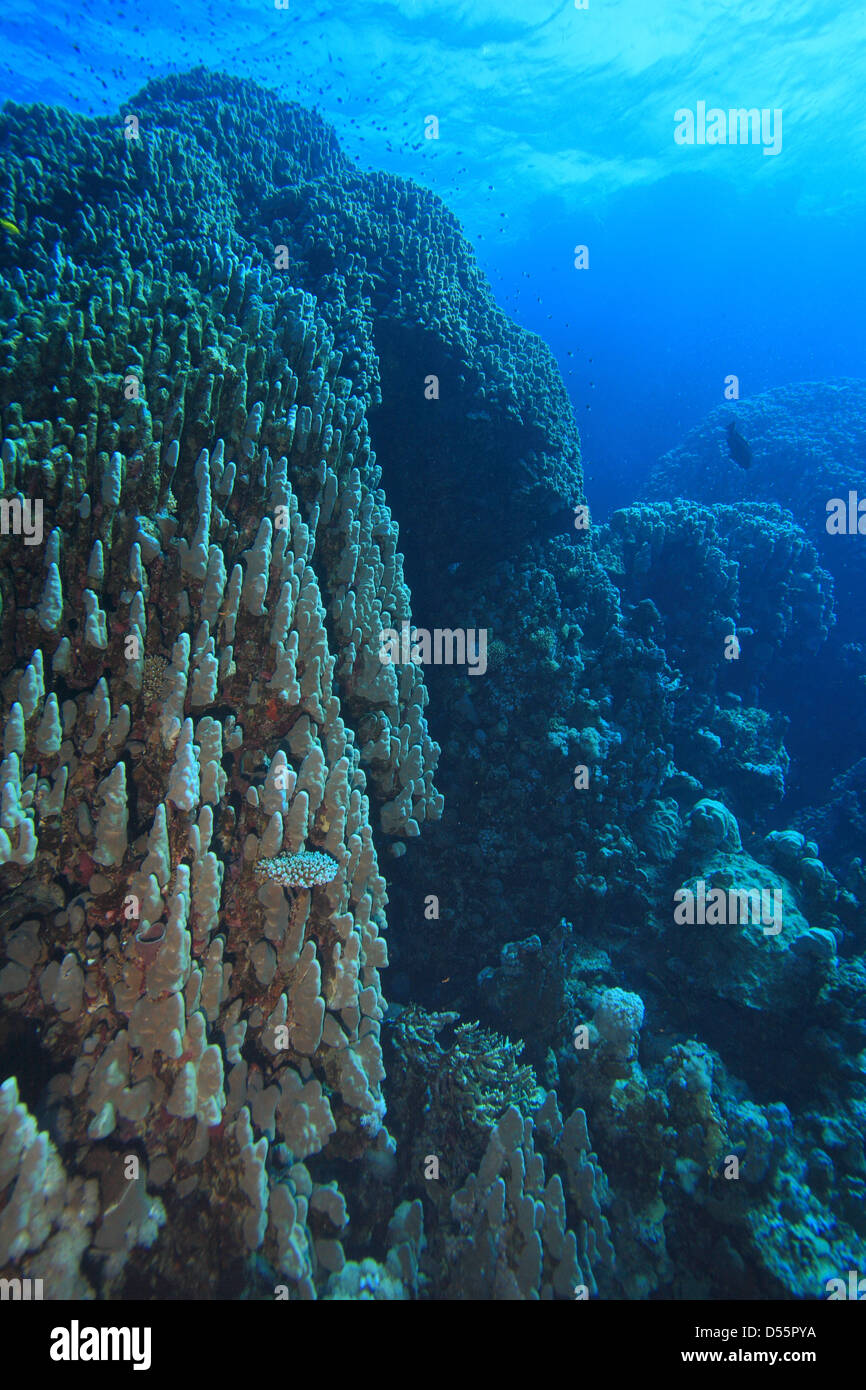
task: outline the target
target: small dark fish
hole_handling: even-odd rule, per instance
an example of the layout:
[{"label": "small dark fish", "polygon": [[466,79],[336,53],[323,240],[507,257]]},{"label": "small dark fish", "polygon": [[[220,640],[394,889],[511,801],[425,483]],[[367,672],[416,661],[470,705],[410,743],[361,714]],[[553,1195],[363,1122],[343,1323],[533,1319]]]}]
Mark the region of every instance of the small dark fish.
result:
[{"label": "small dark fish", "polygon": [[736,423],[733,419],[728,422],[726,431],[729,456],[740,468],[747,470],[751,468],[754,462],[751,447],[737,429]]}]

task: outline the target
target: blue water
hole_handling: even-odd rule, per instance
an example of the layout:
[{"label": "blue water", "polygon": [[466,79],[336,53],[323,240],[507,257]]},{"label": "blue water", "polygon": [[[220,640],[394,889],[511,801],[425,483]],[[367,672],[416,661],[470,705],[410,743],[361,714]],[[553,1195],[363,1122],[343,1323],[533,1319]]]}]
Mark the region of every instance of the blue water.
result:
[{"label": "blue water", "polygon": [[[3,87],[17,101],[45,101],[90,114],[112,114],[148,79],[199,64],[255,79],[286,97],[317,106],[361,167],[391,170],[438,191],[458,216],[500,301],[518,322],[543,336],[557,356],[581,428],[589,498],[598,517],[631,499],[654,460],[722,399],[724,377],[736,373],[742,397],[791,382],[866,375],[862,249],[866,235],[866,183],[863,171],[866,10],[815,3],[695,5],[689,0],[649,8],[640,0],[550,4],[512,0],[319,4],[293,0],[286,10],[244,0],[225,8],[208,3],[85,4],[49,8],[21,0],[0,15]],[[783,110],[782,148],[771,157],[758,146],[680,146],[673,141],[675,111],[716,106]],[[590,270],[572,268],[576,244],[589,246]],[[439,115],[439,140],[424,139],[424,117]]]}]

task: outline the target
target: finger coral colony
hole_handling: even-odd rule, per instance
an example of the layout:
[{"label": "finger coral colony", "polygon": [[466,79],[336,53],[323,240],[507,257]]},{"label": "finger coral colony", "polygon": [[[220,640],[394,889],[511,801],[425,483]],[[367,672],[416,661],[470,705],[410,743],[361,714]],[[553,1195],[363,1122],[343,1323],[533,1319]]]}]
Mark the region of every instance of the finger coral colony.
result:
[{"label": "finger coral colony", "polygon": [[[152,83],[129,104],[138,126],[9,104],[0,118],[0,208],[22,231],[0,245],[0,417],[2,421],[0,945],[0,1275],[43,1280],[50,1298],[543,1299],[670,1296],[810,1297],[832,1273],[866,1265],[860,1067],[866,877],[859,860],[829,867],[807,834],[774,821],[789,765],[784,722],[759,704],[771,662],[789,632],[816,650],[834,626],[833,583],[812,542],[777,506],[658,501],[628,508],[589,533],[551,534],[583,501],[579,445],[568,399],[549,351],[497,309],[456,222],[436,196],[396,177],[358,172],[321,118],[243,81],[197,72]],[[436,505],[449,534],[419,548],[417,596],[492,634],[486,674],[431,671],[380,660],[380,634],[413,622],[396,522],[414,525]],[[742,918],[724,934],[674,923],[673,897],[702,885],[784,904],[779,932]],[[698,630],[719,642],[757,632],[744,675],[705,660]],[[399,998],[385,1003],[387,877]],[[417,488],[411,461],[436,448],[442,473]],[[449,384],[440,401],[424,397],[428,372]],[[427,718],[450,733],[441,760]],[[733,1154],[743,1181],[722,1179]],[[474,569],[447,563],[473,550]]]}]

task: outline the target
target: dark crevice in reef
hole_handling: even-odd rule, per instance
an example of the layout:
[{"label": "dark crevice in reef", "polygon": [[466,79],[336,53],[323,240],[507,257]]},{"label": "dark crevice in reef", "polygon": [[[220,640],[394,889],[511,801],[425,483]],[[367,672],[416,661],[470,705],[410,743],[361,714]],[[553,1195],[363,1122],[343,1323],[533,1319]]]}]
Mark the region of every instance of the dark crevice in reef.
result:
[{"label": "dark crevice in reef", "polygon": [[38,1025],[17,1015],[4,1012],[0,1014],[0,1080],[14,1074],[18,1078],[20,1098],[37,1117],[43,1127],[53,1130],[52,1117],[46,1108],[46,1090],[56,1070],[51,1054],[44,1044]]},{"label": "dark crevice in reef", "polygon": [[[379,319],[373,328],[380,373],[382,402],[369,413],[371,436],[389,503],[400,528],[400,538],[418,624],[429,627],[462,625],[461,600],[469,581],[477,581],[498,561],[516,555],[535,535],[564,530],[573,518],[566,499],[539,491],[535,457],[546,441],[542,430],[492,411],[471,371],[445,350],[434,332],[390,319]],[[427,384],[435,376],[435,388]]]}]

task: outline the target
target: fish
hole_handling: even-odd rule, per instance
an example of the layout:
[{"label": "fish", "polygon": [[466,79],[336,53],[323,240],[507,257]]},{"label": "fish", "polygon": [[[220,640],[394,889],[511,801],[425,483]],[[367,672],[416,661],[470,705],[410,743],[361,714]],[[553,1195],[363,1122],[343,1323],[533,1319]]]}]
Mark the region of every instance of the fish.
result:
[{"label": "fish", "polygon": [[22,235],[21,229],[17,226],[15,222],[8,218],[4,217],[0,217],[0,227],[7,231],[16,235]]},{"label": "fish", "polygon": [[754,462],[751,447],[738,430],[735,420],[731,419],[728,423],[726,430],[729,457],[741,468],[747,470],[751,468]]}]

